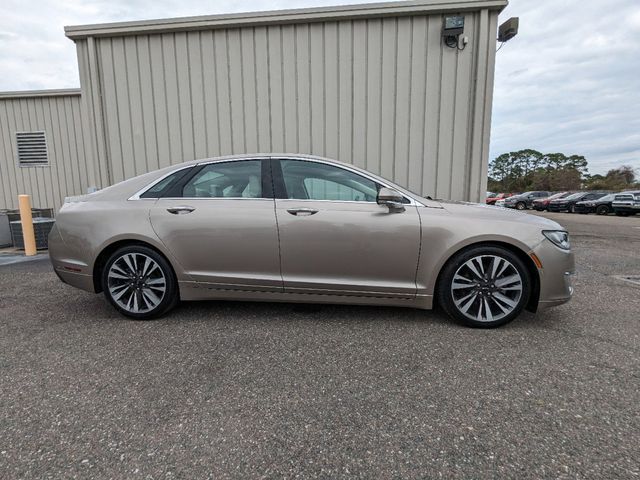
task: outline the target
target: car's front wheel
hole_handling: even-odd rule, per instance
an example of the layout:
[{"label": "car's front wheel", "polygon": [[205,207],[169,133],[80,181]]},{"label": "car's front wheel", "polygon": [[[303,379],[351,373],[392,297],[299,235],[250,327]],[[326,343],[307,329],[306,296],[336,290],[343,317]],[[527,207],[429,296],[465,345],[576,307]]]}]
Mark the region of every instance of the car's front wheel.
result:
[{"label": "car's front wheel", "polygon": [[105,296],[116,309],[126,316],[140,320],[145,320],[155,318],[165,313],[176,305],[178,300],[177,284],[171,266],[164,257],[152,249],[141,245],[131,245],[119,249],[110,256],[105,265],[102,274],[102,283]]},{"label": "car's front wheel", "polygon": [[599,205],[596,209],[596,213],[599,215],[607,215],[609,212],[609,207],[606,205]]},{"label": "car's front wheel", "polygon": [[442,272],[438,283],[437,296],[439,303],[450,316],[468,326],[483,328],[497,327],[510,322],[520,314],[529,300],[531,285],[530,276],[523,262],[512,252],[504,248],[493,246],[480,246],[471,248],[460,253],[447,263]]},{"label": "car's front wheel", "polygon": [[523,202],[518,202],[516,205],[516,209],[519,210],[525,210],[526,208],[526,204]]}]

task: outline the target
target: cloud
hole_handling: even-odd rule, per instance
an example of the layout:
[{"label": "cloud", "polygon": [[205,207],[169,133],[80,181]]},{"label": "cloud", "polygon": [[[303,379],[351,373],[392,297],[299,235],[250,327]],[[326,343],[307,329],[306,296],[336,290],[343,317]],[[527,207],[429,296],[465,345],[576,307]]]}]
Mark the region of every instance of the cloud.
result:
[{"label": "cloud", "polygon": [[610,0],[606,2],[577,0],[528,2],[524,0],[513,0],[501,16],[501,20],[514,16],[520,16],[520,34],[497,53],[491,150],[491,158],[505,152],[533,147],[544,152],[561,151],[565,153],[586,155],[592,173],[603,173],[610,169],[627,163],[640,169],[640,80],[640,34],[640,6],[636,0]]},{"label": "cloud", "polygon": [[[611,168],[625,163],[640,168],[640,31],[640,3],[636,0],[536,0],[513,0],[501,16],[501,22],[512,16],[520,16],[520,33],[497,53],[491,152],[492,158],[501,153],[526,148],[534,148],[546,152],[558,151],[586,155],[593,173],[602,173]],[[79,83],[74,43],[64,37],[63,26],[131,20],[354,3],[348,0],[241,0],[237,1],[159,0],[73,0],[45,1],[3,0],[3,13],[0,18],[0,90],[13,90],[78,87]]]}]

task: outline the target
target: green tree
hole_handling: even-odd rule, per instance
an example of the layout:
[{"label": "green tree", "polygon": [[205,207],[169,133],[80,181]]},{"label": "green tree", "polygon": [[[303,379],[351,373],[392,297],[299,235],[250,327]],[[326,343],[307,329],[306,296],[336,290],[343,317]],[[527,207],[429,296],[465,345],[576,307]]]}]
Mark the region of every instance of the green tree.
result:
[{"label": "green tree", "polygon": [[568,156],[562,153],[542,153],[531,148],[518,151],[505,153],[497,157],[489,164],[489,170],[491,181],[487,183],[490,190],[501,191],[550,190],[568,190],[579,189],[588,174],[588,163],[585,157],[580,155],[572,155]]},{"label": "green tree", "polygon": [[592,189],[597,189],[619,191],[638,187],[635,168],[624,164],[623,166],[609,170],[606,175],[598,175],[598,174],[587,177],[584,182],[585,188]]}]

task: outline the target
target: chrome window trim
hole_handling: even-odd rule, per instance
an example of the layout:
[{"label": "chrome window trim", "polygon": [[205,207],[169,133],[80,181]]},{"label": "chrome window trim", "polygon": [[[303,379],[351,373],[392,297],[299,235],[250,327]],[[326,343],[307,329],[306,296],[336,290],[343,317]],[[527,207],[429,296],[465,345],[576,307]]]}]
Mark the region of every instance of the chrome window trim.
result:
[{"label": "chrome window trim", "polygon": [[[306,199],[284,198],[276,198],[275,201],[299,202],[320,202],[343,203],[351,203],[373,205],[381,205],[374,201],[355,201],[345,200],[313,199]],[[402,204],[404,205],[411,206],[411,204]]]},{"label": "chrome window trim", "polygon": [[255,200],[266,201],[273,202],[274,198],[254,197],[164,197],[160,198],[156,198],[152,200]]},{"label": "chrome window trim", "polygon": [[[250,155],[222,157],[197,161],[171,171],[150,183],[132,195],[128,200],[150,200],[155,201],[159,199],[158,197],[141,198],[140,196],[148,190],[167,177],[179,171],[190,168],[217,163],[242,161],[271,159],[280,160],[293,160],[306,161],[329,165],[346,170],[388,188],[398,190],[401,194],[409,199],[410,203],[404,205],[425,207],[423,203],[415,199],[412,194],[401,187],[389,183],[384,179],[372,175],[367,172],[333,160],[320,157],[303,155],[281,154],[273,154],[269,155],[261,154],[256,155]],[[171,197],[171,199],[217,199],[274,200],[270,198],[230,197]],[[376,204],[376,202],[329,200],[297,199],[277,199],[281,200],[314,201],[346,203],[357,203]]]}]

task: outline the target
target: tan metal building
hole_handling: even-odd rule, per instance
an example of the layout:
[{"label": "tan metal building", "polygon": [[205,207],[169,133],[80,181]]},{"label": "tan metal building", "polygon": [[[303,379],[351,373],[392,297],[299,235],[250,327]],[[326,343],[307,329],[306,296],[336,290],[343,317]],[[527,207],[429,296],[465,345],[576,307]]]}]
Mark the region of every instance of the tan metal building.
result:
[{"label": "tan metal building", "polygon": [[[342,160],[381,174],[414,191],[445,198],[478,200],[485,194],[498,13],[508,4],[506,0],[420,0],[399,2],[66,27],[65,32],[77,45],[81,90],[0,94],[0,175],[2,179],[1,209],[15,206],[17,193],[32,193],[36,207],[60,206],[64,196],[84,193],[154,169],[188,160],[234,153],[271,152],[308,153]],[[25,165],[20,159],[19,132],[46,132],[47,165]],[[464,16],[464,31],[454,49],[443,41],[443,19],[453,14]],[[28,142],[42,139],[27,135]]]}]

